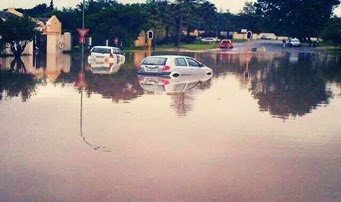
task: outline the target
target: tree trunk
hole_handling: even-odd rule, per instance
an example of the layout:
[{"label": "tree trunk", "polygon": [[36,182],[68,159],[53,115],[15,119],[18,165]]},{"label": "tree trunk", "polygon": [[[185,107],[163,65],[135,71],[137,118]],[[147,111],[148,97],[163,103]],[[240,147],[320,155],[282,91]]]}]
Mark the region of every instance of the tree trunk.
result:
[{"label": "tree trunk", "polygon": [[21,42],[14,42],[10,43],[10,47],[13,54],[15,58],[20,58],[23,52],[24,51],[27,44],[27,42],[25,41]]}]

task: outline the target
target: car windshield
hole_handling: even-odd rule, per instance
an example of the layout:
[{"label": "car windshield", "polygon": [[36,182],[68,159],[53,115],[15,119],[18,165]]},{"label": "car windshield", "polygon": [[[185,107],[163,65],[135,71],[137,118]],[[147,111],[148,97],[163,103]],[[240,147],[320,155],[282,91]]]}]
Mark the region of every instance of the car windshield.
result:
[{"label": "car windshield", "polygon": [[230,43],[230,40],[222,40],[221,43]]},{"label": "car windshield", "polygon": [[113,53],[118,54],[123,54],[121,50],[118,48],[113,48],[112,51],[113,49]]},{"label": "car windshield", "polygon": [[167,60],[167,58],[161,57],[148,57],[141,63],[144,65],[165,65],[165,64]]},{"label": "car windshield", "polygon": [[110,49],[104,48],[95,48],[97,47],[93,48],[91,52],[100,53],[110,53]]}]

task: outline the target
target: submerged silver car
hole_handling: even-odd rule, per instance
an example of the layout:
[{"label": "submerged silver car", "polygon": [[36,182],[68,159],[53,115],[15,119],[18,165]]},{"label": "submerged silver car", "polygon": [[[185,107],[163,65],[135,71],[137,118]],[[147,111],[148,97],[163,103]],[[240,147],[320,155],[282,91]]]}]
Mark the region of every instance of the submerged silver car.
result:
[{"label": "submerged silver car", "polygon": [[174,55],[160,55],[156,56],[149,56],[143,59],[139,66],[138,74],[159,75],[165,75],[173,77],[177,77],[181,75],[191,75],[196,74],[209,75],[213,75],[212,69],[206,66],[195,59],[191,57],[186,56]]}]

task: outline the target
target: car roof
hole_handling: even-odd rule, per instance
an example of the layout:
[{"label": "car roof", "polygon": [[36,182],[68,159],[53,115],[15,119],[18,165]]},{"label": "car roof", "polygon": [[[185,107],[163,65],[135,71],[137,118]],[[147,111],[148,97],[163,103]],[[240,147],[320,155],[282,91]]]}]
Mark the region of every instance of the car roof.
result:
[{"label": "car roof", "polygon": [[153,56],[147,56],[150,57],[161,57],[174,58],[183,57],[192,58],[190,56],[176,55],[155,55]]},{"label": "car roof", "polygon": [[118,49],[119,51],[119,48],[110,46],[95,46],[92,48],[100,48],[113,49]]}]

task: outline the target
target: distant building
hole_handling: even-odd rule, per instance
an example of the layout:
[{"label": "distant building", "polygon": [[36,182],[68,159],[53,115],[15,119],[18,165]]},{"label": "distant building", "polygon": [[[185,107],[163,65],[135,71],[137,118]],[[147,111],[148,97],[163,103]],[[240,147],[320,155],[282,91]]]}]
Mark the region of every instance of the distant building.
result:
[{"label": "distant building", "polygon": [[[33,54],[35,48],[46,53],[55,53],[63,51],[67,51],[71,50],[71,34],[69,33],[62,34],[62,24],[55,15],[54,15],[49,18],[30,18],[37,23],[37,29],[42,33],[34,39],[35,40],[27,45],[25,51],[22,53],[27,54]],[[5,20],[11,15],[20,16],[18,17],[23,17],[23,14],[17,11],[13,8],[9,8],[5,11],[0,11],[0,18]],[[9,54],[9,49],[5,51]]]}]

